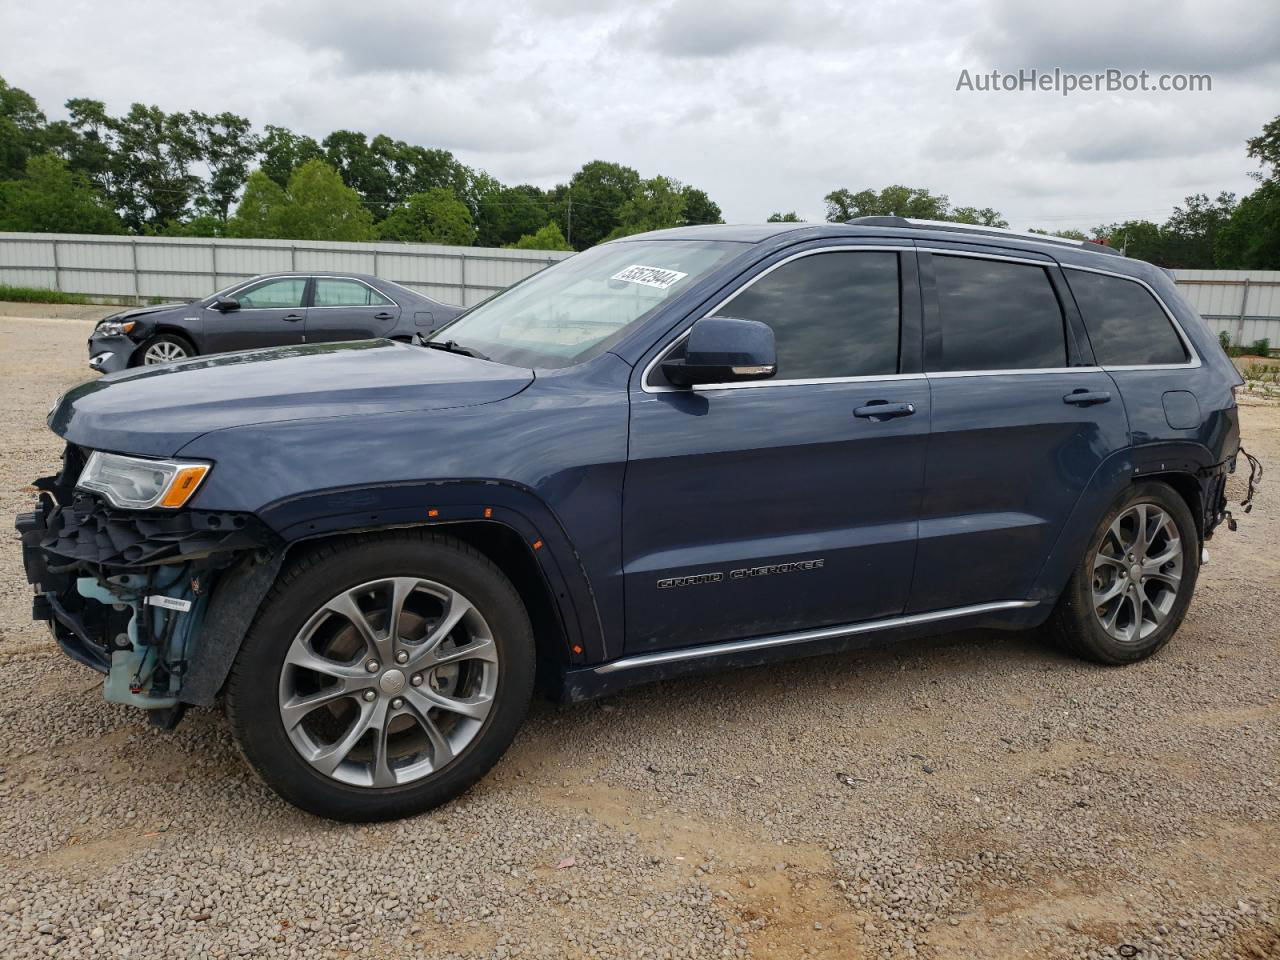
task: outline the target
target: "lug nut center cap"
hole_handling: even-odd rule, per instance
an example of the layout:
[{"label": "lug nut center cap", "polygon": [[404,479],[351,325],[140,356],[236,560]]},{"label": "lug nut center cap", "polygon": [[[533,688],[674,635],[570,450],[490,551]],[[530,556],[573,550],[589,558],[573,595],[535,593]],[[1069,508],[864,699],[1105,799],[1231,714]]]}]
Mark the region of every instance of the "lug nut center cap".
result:
[{"label": "lug nut center cap", "polygon": [[380,688],[385,694],[392,695],[400,693],[405,688],[406,680],[405,675],[399,669],[391,669],[384,672],[379,679],[378,683]]},{"label": "lug nut center cap", "polygon": [[1130,569],[1130,575],[1133,580],[1137,581],[1141,579],[1142,570],[1139,565],[1135,564]]}]

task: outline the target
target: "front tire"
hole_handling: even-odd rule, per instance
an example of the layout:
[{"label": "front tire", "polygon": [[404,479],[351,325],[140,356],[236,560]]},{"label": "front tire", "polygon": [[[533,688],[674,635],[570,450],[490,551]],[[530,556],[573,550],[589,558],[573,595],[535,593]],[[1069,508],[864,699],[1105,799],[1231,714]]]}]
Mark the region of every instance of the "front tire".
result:
[{"label": "front tire", "polygon": [[135,353],[133,366],[146,366],[174,362],[198,355],[196,350],[188,339],[175,334],[164,333],[155,335],[143,343]]},{"label": "front tire", "polygon": [[1150,657],[1170,640],[1184,619],[1199,575],[1200,541],[1194,517],[1183,498],[1163,483],[1137,483],[1122,496],[1103,519],[1058,602],[1048,625],[1062,646],[1081,657],[1108,665],[1126,665]]},{"label": "front tire", "polygon": [[534,678],[534,640],[527,613],[511,582],[485,557],[455,539],[418,531],[344,538],[314,549],[284,572],[266,599],[237,656],[226,690],[227,710],[236,741],[251,766],[282,798],[314,814],[343,821],[377,821],[418,814],[456,797],[486,773],[510,745],[528,710]]}]

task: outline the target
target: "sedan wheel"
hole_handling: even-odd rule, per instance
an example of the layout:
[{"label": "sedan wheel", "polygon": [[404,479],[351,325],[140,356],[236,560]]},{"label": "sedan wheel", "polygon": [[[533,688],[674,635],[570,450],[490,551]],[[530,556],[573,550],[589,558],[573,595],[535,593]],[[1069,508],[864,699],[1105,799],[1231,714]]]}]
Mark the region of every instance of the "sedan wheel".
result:
[{"label": "sedan wheel", "polygon": [[151,365],[171,362],[187,358],[189,353],[186,347],[176,340],[162,338],[154,341],[143,351],[143,365]]}]

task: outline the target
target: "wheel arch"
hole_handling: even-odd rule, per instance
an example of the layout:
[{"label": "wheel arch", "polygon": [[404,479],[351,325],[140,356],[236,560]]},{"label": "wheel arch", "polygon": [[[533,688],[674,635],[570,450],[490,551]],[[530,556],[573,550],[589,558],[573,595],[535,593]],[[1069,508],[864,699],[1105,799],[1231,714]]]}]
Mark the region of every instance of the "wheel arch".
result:
[{"label": "wheel arch", "polygon": [[1039,574],[1029,598],[1051,603],[1056,602],[1101,520],[1120,496],[1134,484],[1146,482],[1160,482],[1170,487],[1186,502],[1195,520],[1201,540],[1205,535],[1205,483],[1217,464],[1210,450],[1200,443],[1180,442],[1126,448],[1115,452],[1101,463],[1073,508]]}]

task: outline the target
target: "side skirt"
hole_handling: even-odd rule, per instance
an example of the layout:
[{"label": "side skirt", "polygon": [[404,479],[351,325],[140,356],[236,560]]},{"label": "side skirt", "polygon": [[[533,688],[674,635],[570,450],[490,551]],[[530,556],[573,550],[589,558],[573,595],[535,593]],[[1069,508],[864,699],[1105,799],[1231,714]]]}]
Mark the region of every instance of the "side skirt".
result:
[{"label": "side skirt", "polygon": [[632,686],[678,676],[865,648],[888,642],[973,628],[1018,629],[1034,627],[1044,620],[1052,605],[1032,600],[1010,600],[900,616],[877,620],[641,654],[563,672],[561,699],[569,703],[608,695]]}]

